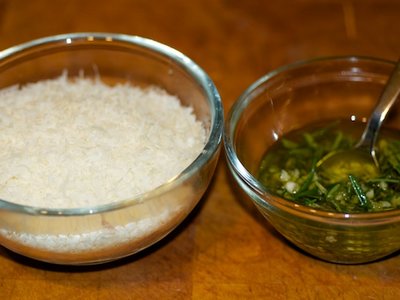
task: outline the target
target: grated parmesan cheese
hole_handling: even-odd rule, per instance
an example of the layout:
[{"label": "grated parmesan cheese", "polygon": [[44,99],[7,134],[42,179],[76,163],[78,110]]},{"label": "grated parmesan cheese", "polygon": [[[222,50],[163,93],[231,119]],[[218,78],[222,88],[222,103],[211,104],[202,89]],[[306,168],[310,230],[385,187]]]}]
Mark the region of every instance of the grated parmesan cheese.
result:
[{"label": "grated parmesan cheese", "polygon": [[64,75],[56,79],[36,82],[20,87],[12,87],[0,91],[0,170],[0,198],[14,203],[49,208],[72,208],[106,204],[116,201],[129,199],[136,195],[152,190],[180,173],[200,154],[205,142],[205,131],[201,123],[197,121],[190,107],[183,107],[177,98],[156,87],[143,89],[126,84],[121,84],[111,87],[98,80],[77,78],[72,81]]}]

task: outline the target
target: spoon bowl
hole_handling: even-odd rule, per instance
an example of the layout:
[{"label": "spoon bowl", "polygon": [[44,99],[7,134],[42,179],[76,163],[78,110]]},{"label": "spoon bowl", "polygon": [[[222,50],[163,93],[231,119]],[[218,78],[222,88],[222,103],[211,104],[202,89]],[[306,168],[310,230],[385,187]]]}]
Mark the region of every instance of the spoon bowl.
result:
[{"label": "spoon bowl", "polygon": [[381,126],[386,116],[396,101],[400,92],[400,59],[391,74],[377,103],[373,111],[368,120],[367,124],[359,141],[353,149],[345,150],[334,152],[330,152],[317,163],[317,167],[331,176],[333,180],[343,180],[345,176],[352,175],[360,177],[372,176],[375,177],[379,172],[379,161],[376,154],[375,145],[379,132]]},{"label": "spoon bowl", "polygon": [[379,172],[379,166],[375,156],[375,154],[371,155],[366,149],[356,148],[347,150],[343,150],[335,152],[331,152],[319,161],[317,165],[321,174],[327,174],[326,178],[329,178],[332,183],[341,181],[348,180],[348,175],[350,174],[359,178],[373,178],[378,176]]}]

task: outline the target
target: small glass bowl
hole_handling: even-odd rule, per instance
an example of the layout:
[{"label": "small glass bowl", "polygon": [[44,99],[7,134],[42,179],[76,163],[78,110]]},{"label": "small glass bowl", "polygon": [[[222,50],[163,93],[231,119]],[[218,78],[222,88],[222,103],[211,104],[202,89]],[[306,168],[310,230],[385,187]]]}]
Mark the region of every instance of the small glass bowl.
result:
[{"label": "small glass bowl", "polygon": [[143,87],[156,85],[161,87],[171,94],[178,96],[184,106],[192,106],[197,119],[201,121],[206,129],[207,135],[206,143],[201,153],[183,172],[167,183],[147,193],[107,205],[69,209],[52,209],[19,205],[0,199],[0,244],[22,255],[43,261],[59,264],[94,264],[114,260],[137,252],[151,245],[161,239],[174,229],[189,213],[199,201],[207,188],[213,175],[219,154],[223,127],[223,111],[220,97],[213,83],[205,72],[190,59],[181,53],[167,46],[142,37],[105,33],[74,33],[43,38],[0,51],[0,88],[58,77],[66,70],[71,78],[83,73],[88,77],[98,77],[106,83],[130,83]]},{"label": "small glass bowl", "polygon": [[[252,200],[264,217],[285,237],[300,248],[321,259],[332,262],[350,264],[370,262],[386,256],[400,249],[400,210],[375,213],[347,214],[321,211],[280,198],[266,190],[256,177],[260,161],[264,153],[276,140],[289,131],[320,121],[338,119],[356,120],[366,122],[394,66],[393,62],[370,58],[356,57],[320,58],[283,67],[264,76],[249,87],[239,98],[230,111],[226,121],[224,141],[229,168],[238,184]],[[398,101],[383,126],[400,130],[400,103]]]}]

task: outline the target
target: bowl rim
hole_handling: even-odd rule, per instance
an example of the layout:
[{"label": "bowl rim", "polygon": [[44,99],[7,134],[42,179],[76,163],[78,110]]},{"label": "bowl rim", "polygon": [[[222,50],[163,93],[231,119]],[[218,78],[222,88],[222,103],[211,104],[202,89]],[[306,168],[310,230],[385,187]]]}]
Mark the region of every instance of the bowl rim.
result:
[{"label": "bowl rim", "polygon": [[364,62],[385,64],[394,66],[395,62],[388,60],[379,58],[364,56],[355,56],[325,56],[293,62],[278,68],[262,76],[254,82],[239,96],[230,109],[226,117],[223,137],[225,152],[227,158],[228,166],[234,177],[245,190],[246,192],[256,204],[267,209],[273,208],[278,209],[301,218],[312,220],[318,222],[347,226],[374,225],[385,224],[400,221],[400,209],[396,209],[380,212],[356,213],[343,213],[319,210],[284,199],[271,193],[251,174],[242,163],[236,154],[234,142],[237,125],[241,117],[243,112],[259,93],[258,89],[270,80],[281,74],[317,63],[346,62],[350,63]]},{"label": "bowl rim", "polygon": [[134,196],[133,198],[121,200],[106,204],[74,208],[51,208],[23,205],[0,199],[0,210],[8,210],[16,212],[34,215],[51,216],[71,216],[90,215],[120,209],[137,204],[158,196],[173,189],[181,184],[196,173],[198,169],[205,165],[212,159],[214,155],[218,155],[223,133],[224,115],[221,97],[214,83],[207,73],[195,62],[190,58],[179,51],[171,47],[152,39],[139,36],[119,33],[99,32],[73,32],[44,37],[36,39],[10,47],[0,51],[0,62],[5,59],[17,54],[22,54],[25,52],[41,46],[55,46],[51,49],[66,49],[74,46],[75,42],[85,43],[89,46],[96,45],[95,42],[105,42],[109,43],[118,42],[120,47],[122,44],[128,50],[130,46],[134,46],[149,50],[166,58],[177,64],[193,78],[206,95],[210,109],[210,130],[205,144],[201,152],[194,161],[179,174],[160,186],[150,191]]}]

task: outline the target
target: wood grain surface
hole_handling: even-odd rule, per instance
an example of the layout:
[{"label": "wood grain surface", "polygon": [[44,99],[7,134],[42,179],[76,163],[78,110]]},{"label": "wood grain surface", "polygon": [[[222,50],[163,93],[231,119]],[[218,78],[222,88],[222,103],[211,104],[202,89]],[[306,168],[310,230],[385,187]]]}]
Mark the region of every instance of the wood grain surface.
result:
[{"label": "wood grain surface", "polygon": [[[227,170],[225,161],[222,155],[213,182],[206,194],[191,215],[170,235],[159,243],[136,255],[110,264],[84,268],[49,265],[18,256],[0,247],[0,299],[286,299],[400,299],[400,257],[396,254],[383,260],[369,264],[350,266],[331,264],[310,257],[287,242],[264,220],[249,201],[239,193]],[[222,96],[225,112],[248,85],[264,74],[284,64],[319,56],[350,55],[372,56],[396,60],[400,53],[400,0],[248,0],[164,0],[160,1],[142,0],[0,0],[0,50],[39,37],[62,33],[84,31],[118,32],[148,37],[173,47],[189,56],[205,69],[214,81]]]}]

